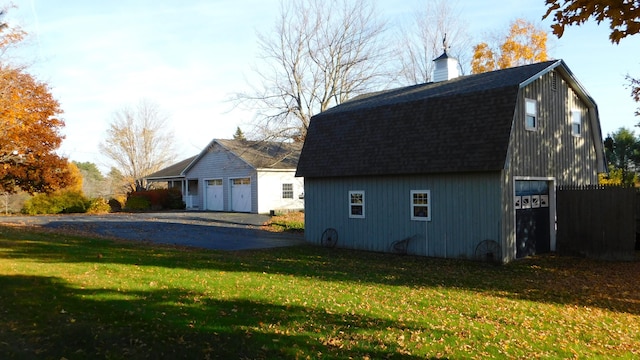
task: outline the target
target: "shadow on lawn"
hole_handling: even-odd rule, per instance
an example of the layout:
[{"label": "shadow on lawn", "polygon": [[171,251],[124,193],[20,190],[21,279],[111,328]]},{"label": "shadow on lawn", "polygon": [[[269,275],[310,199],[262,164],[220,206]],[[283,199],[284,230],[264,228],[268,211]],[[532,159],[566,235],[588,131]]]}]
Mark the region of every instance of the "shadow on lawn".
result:
[{"label": "shadow on lawn", "polygon": [[164,246],[146,246],[134,242],[102,240],[51,233],[30,235],[29,241],[23,241],[19,232],[6,231],[0,226],[0,258],[29,258],[44,262],[74,262],[129,264],[191,269],[214,269],[227,272],[252,272],[290,275],[321,280],[417,287],[438,287],[461,288],[501,297],[580,306],[595,307],[638,315],[640,311],[640,290],[637,286],[640,262],[603,262],[569,257],[541,256],[524,259],[502,266],[496,266],[464,260],[438,259],[315,247],[311,245],[250,251],[222,252]]},{"label": "shadow on lawn", "polygon": [[[415,325],[357,315],[333,314],[306,307],[281,305],[243,300],[213,300],[193,301],[193,294],[175,289],[126,293],[127,298],[123,299],[123,293],[113,290],[80,289],[68,286],[64,281],[54,277],[22,276],[6,276],[0,276],[0,299],[4,306],[0,314],[0,353],[6,358],[161,358],[287,359],[308,356],[341,359],[357,357],[408,359],[418,358],[398,351],[395,341],[365,338],[358,330],[362,328],[398,331],[421,330]],[[427,329],[433,334],[441,336],[453,336],[441,330]],[[347,339],[343,333],[351,334]]]}]

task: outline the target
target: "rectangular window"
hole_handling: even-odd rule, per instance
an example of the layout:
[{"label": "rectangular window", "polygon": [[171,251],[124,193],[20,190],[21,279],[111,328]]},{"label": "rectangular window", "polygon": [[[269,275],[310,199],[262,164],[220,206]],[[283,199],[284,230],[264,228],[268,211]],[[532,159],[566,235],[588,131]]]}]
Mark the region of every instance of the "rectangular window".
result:
[{"label": "rectangular window", "polygon": [[250,178],[239,178],[235,179],[232,179],[232,185],[250,185],[251,183]]},{"label": "rectangular window", "polygon": [[572,111],[572,121],[571,123],[572,135],[577,136],[581,136],[582,134],[582,116],[581,111],[577,110],[573,110],[575,111]]},{"label": "rectangular window", "polygon": [[430,190],[411,190],[411,220],[426,221],[431,221],[431,214],[430,207],[431,203],[430,198]]},{"label": "rectangular window", "polygon": [[222,186],[222,179],[214,179],[210,180],[207,180],[207,184],[210,186]]},{"label": "rectangular window", "polygon": [[532,99],[525,99],[525,129],[530,130],[536,130],[538,126],[537,105],[537,101]]},{"label": "rectangular window", "polygon": [[349,191],[349,218],[365,218],[365,195],[364,191]]},{"label": "rectangular window", "polygon": [[293,184],[289,183],[287,184],[282,184],[282,198],[285,199],[293,199]]}]

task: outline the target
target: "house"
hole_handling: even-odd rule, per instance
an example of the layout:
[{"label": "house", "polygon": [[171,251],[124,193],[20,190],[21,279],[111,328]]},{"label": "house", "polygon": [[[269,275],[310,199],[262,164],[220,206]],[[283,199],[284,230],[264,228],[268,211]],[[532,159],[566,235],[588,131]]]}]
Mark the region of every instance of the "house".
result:
[{"label": "house", "polygon": [[166,182],[170,188],[180,188],[187,210],[203,210],[260,213],[267,213],[288,210],[302,210],[304,206],[303,192],[304,188],[303,179],[294,177],[301,146],[296,143],[281,143],[261,141],[233,140],[215,139],[196,156],[189,158],[150,175],[145,178],[148,182]]},{"label": "house", "polygon": [[555,60],[479,74],[459,77],[449,68],[458,64],[445,54],[435,60],[434,82],[363,95],[314,116],[311,121],[297,168],[297,176],[305,177],[305,237],[308,242],[380,252],[399,252],[435,257],[474,258],[505,262],[521,257],[555,250],[555,188],[567,184],[597,184],[599,172],[606,171],[600,123],[596,104],[562,60]]}]

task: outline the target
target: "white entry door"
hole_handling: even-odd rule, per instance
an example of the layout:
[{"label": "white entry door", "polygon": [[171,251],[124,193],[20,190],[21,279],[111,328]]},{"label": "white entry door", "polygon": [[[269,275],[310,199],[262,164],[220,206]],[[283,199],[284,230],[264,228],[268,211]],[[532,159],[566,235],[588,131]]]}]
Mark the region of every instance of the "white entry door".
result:
[{"label": "white entry door", "polygon": [[223,184],[222,179],[215,179],[211,180],[207,180],[206,195],[206,210],[220,211],[224,210],[223,193]]},{"label": "white entry door", "polygon": [[237,212],[251,212],[251,183],[250,178],[240,178],[236,179],[231,179],[231,210]]}]

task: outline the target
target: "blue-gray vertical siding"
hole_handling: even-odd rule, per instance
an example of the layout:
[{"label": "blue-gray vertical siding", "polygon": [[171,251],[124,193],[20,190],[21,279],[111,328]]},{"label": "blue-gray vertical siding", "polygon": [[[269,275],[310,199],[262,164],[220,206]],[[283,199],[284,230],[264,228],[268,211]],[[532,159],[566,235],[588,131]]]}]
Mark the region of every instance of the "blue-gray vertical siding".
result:
[{"label": "blue-gray vertical siding", "polygon": [[[477,244],[486,238],[501,242],[501,172],[488,173],[468,173],[422,176],[401,176],[305,179],[305,237],[308,242],[319,243],[323,232],[327,228],[335,228],[338,233],[338,246],[342,247],[383,252],[390,251],[391,244],[395,241],[411,237],[408,253],[412,254],[437,257],[472,258]],[[411,221],[411,190],[430,190],[431,200],[431,221]],[[349,218],[349,203],[348,192],[354,190],[365,190],[365,219]]]},{"label": "blue-gray vertical siding", "polygon": [[257,188],[257,171],[241,159],[218,144],[214,143],[208,150],[206,154],[192,167],[185,176],[190,179],[198,178],[199,194],[200,203],[204,205],[206,200],[204,199],[206,186],[204,179],[222,178],[223,182],[224,211],[231,211],[231,179],[249,177],[251,180],[251,212],[257,213],[258,209]]}]

